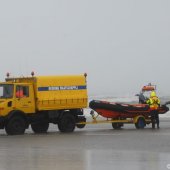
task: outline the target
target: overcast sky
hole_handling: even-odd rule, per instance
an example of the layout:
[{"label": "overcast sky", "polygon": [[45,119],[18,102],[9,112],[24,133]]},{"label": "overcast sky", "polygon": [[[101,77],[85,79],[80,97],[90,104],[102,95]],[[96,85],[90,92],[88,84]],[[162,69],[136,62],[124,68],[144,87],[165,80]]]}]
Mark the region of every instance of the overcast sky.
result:
[{"label": "overcast sky", "polygon": [[160,95],[170,95],[170,0],[22,0],[8,1],[0,0],[0,56],[1,60],[0,65],[0,81],[4,80],[6,72],[10,72],[12,76],[28,76],[33,69],[37,75],[81,74],[87,72],[88,76],[88,86],[90,95],[98,94],[107,95],[126,95],[133,94],[139,91],[142,86],[150,82],[157,84]]}]

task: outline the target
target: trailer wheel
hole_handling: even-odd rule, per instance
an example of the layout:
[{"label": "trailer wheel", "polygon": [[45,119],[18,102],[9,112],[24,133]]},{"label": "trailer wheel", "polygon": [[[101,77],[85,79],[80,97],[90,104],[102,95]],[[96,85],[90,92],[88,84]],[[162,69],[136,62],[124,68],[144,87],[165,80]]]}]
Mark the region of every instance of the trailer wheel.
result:
[{"label": "trailer wheel", "polygon": [[75,128],[76,124],[75,118],[72,114],[68,113],[66,114],[64,114],[60,120],[58,124],[58,129],[62,132],[73,132]]},{"label": "trailer wheel", "polygon": [[145,119],[143,117],[139,117],[136,123],[135,122],[135,127],[138,129],[143,129],[146,125]]},{"label": "trailer wheel", "polygon": [[23,117],[19,116],[13,116],[13,117],[9,119],[9,120],[5,126],[5,130],[8,135],[19,135],[24,134],[26,127],[26,123]]},{"label": "trailer wheel", "polygon": [[40,123],[35,123],[31,124],[31,127],[34,133],[46,133],[47,132],[49,127],[49,123],[47,122],[38,122]]},{"label": "trailer wheel", "polygon": [[113,130],[114,129],[122,129],[120,128],[124,125],[121,123],[112,123]]}]

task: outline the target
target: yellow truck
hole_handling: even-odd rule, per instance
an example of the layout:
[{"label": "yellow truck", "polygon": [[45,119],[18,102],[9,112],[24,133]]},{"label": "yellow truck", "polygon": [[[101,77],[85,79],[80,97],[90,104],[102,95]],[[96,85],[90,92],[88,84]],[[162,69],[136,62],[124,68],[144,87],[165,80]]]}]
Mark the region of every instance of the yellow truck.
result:
[{"label": "yellow truck", "polygon": [[23,134],[30,124],[34,133],[43,133],[47,132],[49,127],[49,123],[58,124],[58,129],[62,132],[70,132],[74,131],[75,127],[82,128],[86,125],[79,124],[77,123],[87,121],[83,113],[83,108],[86,108],[88,104],[87,86],[86,79],[86,74],[82,75],[55,76],[41,76],[19,77],[13,78],[7,77],[5,82],[0,82],[0,130],[5,128],[6,134],[11,135]]}]

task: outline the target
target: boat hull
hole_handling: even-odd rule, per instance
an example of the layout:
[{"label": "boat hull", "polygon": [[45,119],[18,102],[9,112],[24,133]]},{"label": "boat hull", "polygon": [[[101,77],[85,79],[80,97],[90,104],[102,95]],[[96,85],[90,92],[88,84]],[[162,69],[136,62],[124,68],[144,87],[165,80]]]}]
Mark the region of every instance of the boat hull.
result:
[{"label": "boat hull", "polygon": [[[106,101],[94,100],[89,103],[89,107],[95,111],[100,115],[107,118],[111,118],[115,119],[118,118],[132,118],[138,116],[138,115],[142,115],[147,118],[148,117],[150,116],[150,112],[151,112],[149,105],[145,104],[134,104],[116,103],[108,102]],[[164,106],[159,107],[158,112],[159,114],[163,114],[170,110],[169,109],[167,106],[163,105]]]}]

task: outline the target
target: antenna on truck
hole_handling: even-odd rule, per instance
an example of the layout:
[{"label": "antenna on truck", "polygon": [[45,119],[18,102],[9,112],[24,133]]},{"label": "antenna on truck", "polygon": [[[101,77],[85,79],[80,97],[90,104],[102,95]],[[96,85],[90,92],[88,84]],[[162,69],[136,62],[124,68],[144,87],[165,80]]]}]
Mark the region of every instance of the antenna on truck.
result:
[{"label": "antenna on truck", "polygon": [[35,74],[34,71],[32,71],[31,74],[32,78]]},{"label": "antenna on truck", "polygon": [[10,77],[10,73],[8,71],[6,74],[7,79],[8,78]]},{"label": "antenna on truck", "polygon": [[87,77],[87,73],[84,73],[85,79]]}]

